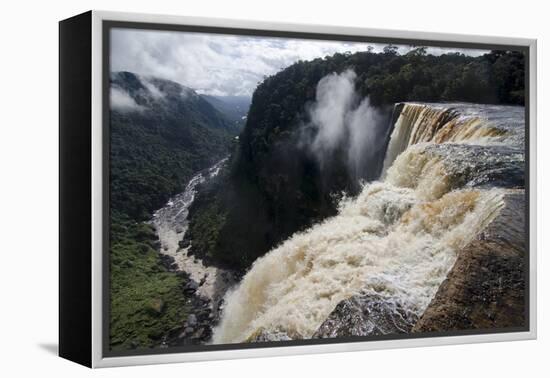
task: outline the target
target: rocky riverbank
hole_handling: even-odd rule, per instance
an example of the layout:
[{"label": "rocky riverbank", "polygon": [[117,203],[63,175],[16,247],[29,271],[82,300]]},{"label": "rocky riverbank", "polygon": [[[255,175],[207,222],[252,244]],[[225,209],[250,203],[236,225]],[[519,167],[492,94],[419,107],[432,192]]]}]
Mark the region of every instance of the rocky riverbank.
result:
[{"label": "rocky riverbank", "polygon": [[199,185],[216,176],[224,164],[225,159],[208,169],[195,175],[189,182],[185,191],[171,198],[164,207],[156,211],[151,223],[158,237],[158,251],[163,265],[170,271],[180,276],[182,283],[180,289],[183,297],[187,315],[180,325],[174,328],[162,337],[161,347],[201,344],[208,342],[212,335],[212,329],[218,323],[225,293],[237,280],[236,274],[230,270],[214,267],[189,253],[190,242],[185,236],[188,226],[188,219],[189,207],[193,202]]},{"label": "rocky riverbank", "polygon": [[[217,295],[209,297],[200,293],[206,282],[206,278],[196,282],[189,273],[181,269],[177,262],[176,258],[163,252],[159,246],[159,252],[162,263],[166,269],[177,274],[181,279],[182,284],[180,288],[187,314],[186,318],[183,319],[180,325],[172,329],[160,338],[160,346],[165,347],[191,345],[204,344],[210,341],[214,327],[218,324],[223,306],[223,296],[225,292],[237,279],[235,275],[228,271],[219,272],[218,283],[215,293]],[[157,301],[151,305],[153,310],[160,314],[163,311],[164,303]],[[177,253],[182,254],[186,252],[180,249]]]},{"label": "rocky riverbank", "polygon": [[183,319],[180,326],[174,328],[161,338],[161,347],[203,344],[209,341],[212,335],[212,330],[219,320],[221,306],[213,306],[212,300],[199,294],[198,290],[203,283],[194,281],[188,273],[180,270],[174,258],[165,254],[161,254],[161,258],[164,266],[168,269],[177,273],[182,279],[181,291],[187,310],[187,317]]}]

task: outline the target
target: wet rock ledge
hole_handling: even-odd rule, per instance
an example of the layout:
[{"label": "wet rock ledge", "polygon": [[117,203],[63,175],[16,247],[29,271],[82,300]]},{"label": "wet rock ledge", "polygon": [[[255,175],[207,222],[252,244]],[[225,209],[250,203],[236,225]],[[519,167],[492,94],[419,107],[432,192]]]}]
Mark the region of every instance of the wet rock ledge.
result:
[{"label": "wet rock ledge", "polygon": [[525,241],[525,195],[523,190],[516,190],[505,196],[505,206],[493,222],[473,241],[465,249],[461,251],[455,264],[438,290],[433,300],[413,328],[411,332],[433,332],[472,329],[494,329],[525,326],[525,274],[527,267],[525,263],[525,255],[528,251]]}]

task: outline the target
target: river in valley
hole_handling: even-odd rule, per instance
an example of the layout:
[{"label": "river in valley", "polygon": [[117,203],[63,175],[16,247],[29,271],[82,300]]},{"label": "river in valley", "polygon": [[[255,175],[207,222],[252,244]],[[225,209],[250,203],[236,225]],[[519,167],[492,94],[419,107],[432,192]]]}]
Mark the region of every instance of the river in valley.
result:
[{"label": "river in valley", "polygon": [[189,291],[193,291],[196,295],[207,301],[213,311],[217,311],[221,300],[228,288],[234,284],[234,277],[232,272],[212,266],[208,266],[201,260],[189,254],[190,244],[181,248],[180,243],[183,239],[188,228],[188,222],[189,208],[193,202],[197,193],[197,186],[218,175],[228,158],[226,158],[207,169],[202,171],[191,178],[183,192],[171,198],[166,205],[154,213],[152,223],[155,227],[160,241],[160,253],[173,259],[172,269],[177,272],[183,272],[188,275],[191,281],[187,284]]}]

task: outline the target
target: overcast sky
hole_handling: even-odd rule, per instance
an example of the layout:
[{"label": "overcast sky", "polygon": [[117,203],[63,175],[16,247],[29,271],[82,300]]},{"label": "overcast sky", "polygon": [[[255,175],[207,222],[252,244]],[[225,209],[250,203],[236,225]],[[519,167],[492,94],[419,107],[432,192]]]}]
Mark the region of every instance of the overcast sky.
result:
[{"label": "overcast sky", "polygon": [[[203,93],[218,95],[251,95],[257,85],[265,76],[273,74],[299,60],[308,60],[333,54],[337,52],[350,52],[365,51],[369,45],[376,51],[382,51],[385,44],[307,40],[282,38],[241,36],[199,33],[126,29],[111,29],[111,71],[130,71],[141,75],[158,77],[175,81]],[[455,49],[429,48],[428,53],[439,54],[459,50]],[[471,55],[480,55],[488,51],[462,49],[458,51]],[[399,53],[406,53],[412,46],[399,46]]]}]

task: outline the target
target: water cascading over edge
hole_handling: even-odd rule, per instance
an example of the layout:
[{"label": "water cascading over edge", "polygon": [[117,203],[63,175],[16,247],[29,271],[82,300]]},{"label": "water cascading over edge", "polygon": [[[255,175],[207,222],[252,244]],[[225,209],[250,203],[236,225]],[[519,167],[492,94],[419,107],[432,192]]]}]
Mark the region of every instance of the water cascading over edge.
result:
[{"label": "water cascading over edge", "polygon": [[459,182],[448,173],[448,156],[441,155],[447,150],[432,152],[427,147],[456,143],[484,144],[489,142],[504,143],[506,132],[480,117],[465,117],[453,109],[419,104],[404,104],[394,126],[385,159],[384,181],[367,184],[356,199],[345,199],[341,202],[338,215],[295,235],[257,261],[236,289],[228,293],[222,320],[214,335],[214,343],[310,338],[339,302],[356,294],[372,294],[417,316],[421,315],[456,259],[457,252],[471,241],[498,213],[503,204],[503,190],[498,188],[480,189],[466,186],[463,176]]},{"label": "water cascading over edge", "polygon": [[505,135],[504,131],[494,126],[484,118],[478,117],[463,117],[459,111],[451,107],[445,107],[438,105],[408,104],[402,104],[403,107],[395,123],[384,161],[382,176],[383,177],[394,161],[401,153],[414,144],[432,142],[439,144],[447,142],[467,143],[472,142],[478,144],[488,140],[493,141],[497,138]]}]

